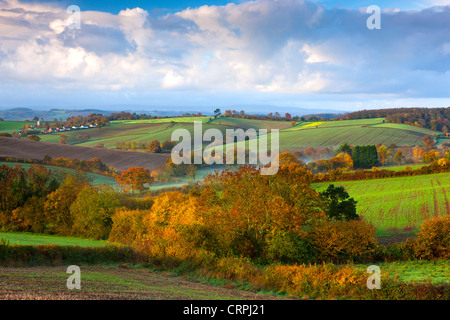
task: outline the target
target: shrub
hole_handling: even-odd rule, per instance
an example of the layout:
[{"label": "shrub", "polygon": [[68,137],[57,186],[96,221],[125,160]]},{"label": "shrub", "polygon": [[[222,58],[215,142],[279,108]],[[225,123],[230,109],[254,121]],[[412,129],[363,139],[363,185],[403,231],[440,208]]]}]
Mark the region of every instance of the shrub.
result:
[{"label": "shrub", "polygon": [[352,220],[347,222],[340,221],[324,223],[313,229],[308,236],[311,243],[318,253],[318,261],[344,262],[348,260],[361,261],[368,260],[375,251],[377,247],[377,241],[375,235],[375,228],[371,225],[363,221],[356,220]]},{"label": "shrub", "polygon": [[268,242],[267,257],[270,261],[278,261],[286,263],[309,262],[313,262],[317,257],[317,252],[315,248],[311,244],[311,243],[300,237],[298,234],[280,231],[275,233],[273,237],[269,238]]},{"label": "shrub", "polygon": [[112,225],[112,220],[111,218],[115,210],[120,204],[119,200],[113,188],[105,185],[95,186],[87,185],[81,190],[76,199],[70,208],[70,212],[73,218],[72,234],[78,236],[99,239],[107,239]]},{"label": "shrub", "polygon": [[417,237],[414,241],[415,244],[414,249],[416,257],[420,259],[430,259],[439,258],[450,259],[450,215],[446,215],[446,216],[434,218],[424,221]]},{"label": "shrub", "polygon": [[149,212],[145,210],[133,210],[122,208],[123,209],[118,209],[112,217],[112,228],[110,232],[108,240],[112,242],[118,242],[128,244],[138,244],[141,240],[144,235],[143,218]]}]

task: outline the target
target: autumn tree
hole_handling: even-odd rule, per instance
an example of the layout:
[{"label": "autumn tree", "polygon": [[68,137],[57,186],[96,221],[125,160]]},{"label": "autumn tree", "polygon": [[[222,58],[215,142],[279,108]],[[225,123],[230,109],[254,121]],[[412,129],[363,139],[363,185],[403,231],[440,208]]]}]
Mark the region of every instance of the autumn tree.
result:
[{"label": "autumn tree", "polygon": [[281,251],[287,246],[295,247],[295,252],[291,256],[302,257],[308,254],[307,244],[301,245],[305,230],[326,218],[320,207],[321,202],[320,195],[310,187],[311,176],[305,168],[296,163],[292,163],[288,166],[282,166],[276,175],[270,176],[261,175],[259,170],[251,166],[244,166],[233,172],[228,170],[207,175],[203,182],[205,186],[201,191],[200,202],[205,207],[201,209],[203,213],[204,233],[211,236],[204,241],[205,248],[214,252],[218,255],[225,255],[229,254],[253,258],[259,258],[271,256],[280,257],[284,255]]},{"label": "autumn tree", "polygon": [[161,146],[159,141],[157,140],[153,140],[149,145],[148,150],[150,151],[148,152],[156,153],[160,153],[161,151]]},{"label": "autumn tree", "polygon": [[171,153],[171,152],[173,148],[177,143],[175,141],[171,141],[167,140],[168,141],[164,141],[161,145],[161,152],[166,153]]},{"label": "autumn tree", "polygon": [[342,152],[331,158],[327,161],[329,163],[328,167],[332,170],[338,169],[347,170],[351,169],[354,166],[352,157],[348,154],[344,152]]},{"label": "autumn tree", "polygon": [[292,163],[301,163],[301,161],[293,154],[289,152],[283,152],[281,153],[275,157],[274,162],[274,164],[276,164],[280,166],[284,166],[288,165]]},{"label": "autumn tree", "polygon": [[111,186],[103,185],[96,186],[86,185],[80,192],[70,207],[70,211],[73,221],[72,231],[73,235],[97,239],[107,239],[112,225],[112,217],[115,212],[115,210],[120,204],[119,198],[114,190]]},{"label": "autumn tree", "polygon": [[59,141],[60,144],[67,144],[67,142],[68,136],[64,134],[59,135],[60,138]]},{"label": "autumn tree", "polygon": [[41,141],[41,138],[37,135],[30,135],[26,137],[28,138],[26,139],[33,141]]},{"label": "autumn tree", "polygon": [[427,135],[421,140],[423,141],[425,150],[430,150],[434,147],[435,143],[434,139],[431,136]]},{"label": "autumn tree", "polygon": [[386,146],[382,145],[378,148],[378,152],[379,160],[382,165],[385,165],[387,161],[390,154],[390,151]]},{"label": "autumn tree", "polygon": [[403,152],[399,150],[399,152],[398,150],[394,156],[394,162],[398,164],[401,164],[402,163],[404,158],[403,153]]},{"label": "autumn tree", "polygon": [[119,186],[123,188],[127,192],[131,190],[132,192],[136,191],[143,192],[147,188],[146,185],[152,185],[154,180],[149,170],[141,167],[132,167],[123,172],[119,175],[116,176],[116,180]]},{"label": "autumn tree", "polygon": [[45,219],[42,223],[45,223],[45,232],[63,235],[71,235],[73,220],[70,211],[70,207],[75,200],[79,192],[87,185],[87,181],[81,177],[68,175],[59,188],[47,196],[43,206]]}]

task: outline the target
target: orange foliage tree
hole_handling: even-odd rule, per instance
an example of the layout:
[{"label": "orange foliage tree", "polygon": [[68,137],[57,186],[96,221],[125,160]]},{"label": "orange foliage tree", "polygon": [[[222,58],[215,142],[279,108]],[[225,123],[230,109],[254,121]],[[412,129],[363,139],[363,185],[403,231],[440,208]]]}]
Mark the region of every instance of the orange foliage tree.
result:
[{"label": "orange foliage tree", "polygon": [[[292,163],[287,166],[281,166],[277,175],[269,176],[261,175],[260,171],[254,167],[250,166],[241,167],[235,172],[227,170],[208,175],[204,180],[204,186],[200,196],[203,209],[204,228],[207,230],[206,234],[213,236],[205,242],[217,255],[225,255],[229,254],[254,258],[268,258],[273,255],[281,258],[286,254],[299,258],[307,252],[299,252],[307,249],[301,245],[302,238],[308,228],[326,219],[325,215],[321,208],[322,205],[320,195],[310,187],[311,175],[300,164]],[[286,246],[294,247],[294,252],[278,252]]]},{"label": "orange foliage tree", "polygon": [[141,167],[132,167],[121,173],[120,175],[116,176],[116,180],[119,186],[127,192],[131,190],[132,192],[136,191],[143,192],[146,188],[145,184],[150,185],[153,183],[154,179],[151,174],[149,170]]}]

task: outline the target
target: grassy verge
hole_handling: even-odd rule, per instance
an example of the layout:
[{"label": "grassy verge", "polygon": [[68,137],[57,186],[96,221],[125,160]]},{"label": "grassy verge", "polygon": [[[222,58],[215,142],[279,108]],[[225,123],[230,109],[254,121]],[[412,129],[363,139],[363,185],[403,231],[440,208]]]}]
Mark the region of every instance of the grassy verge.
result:
[{"label": "grassy verge", "polygon": [[109,244],[107,241],[99,240],[95,240],[72,237],[60,236],[55,235],[41,234],[21,232],[0,232],[0,239],[7,241],[12,245],[48,245],[69,246],[92,247],[103,247]]}]

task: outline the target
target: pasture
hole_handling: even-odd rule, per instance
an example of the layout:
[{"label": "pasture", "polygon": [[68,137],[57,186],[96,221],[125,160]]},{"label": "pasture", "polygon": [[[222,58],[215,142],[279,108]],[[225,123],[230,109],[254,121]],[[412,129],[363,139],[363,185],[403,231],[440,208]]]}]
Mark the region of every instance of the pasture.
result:
[{"label": "pasture", "polygon": [[109,243],[107,241],[99,240],[95,240],[72,237],[60,236],[56,235],[42,234],[19,232],[0,232],[0,239],[2,239],[9,242],[10,245],[48,245],[69,246],[92,247],[102,247],[107,245]]},{"label": "pasture", "polygon": [[[212,128],[220,130],[225,137],[226,129],[280,129],[279,147],[281,152],[287,151],[292,152],[303,150],[309,147],[320,148],[330,147],[336,148],[344,143],[348,143],[352,145],[364,145],[381,143],[385,145],[395,144],[399,146],[412,146],[424,144],[422,140],[425,135],[432,135],[436,132],[431,130],[408,125],[384,123],[382,118],[370,119],[312,122],[299,122],[292,126],[290,121],[281,121],[259,120],[223,117],[211,120],[207,117],[183,117],[179,118],[167,118],[147,120],[130,120],[112,121],[110,125],[99,129],[92,129],[84,131],[71,131],[63,133],[68,136],[68,144],[92,147],[102,144],[106,148],[116,148],[117,144],[134,141],[138,143],[149,143],[154,140],[162,141],[171,140],[172,132],[177,129],[186,129],[193,135],[193,121],[202,121],[204,131]],[[57,143],[59,139],[59,133],[41,135],[42,141]],[[80,134],[86,134],[90,136],[87,141],[80,139]]]},{"label": "pasture", "polygon": [[23,126],[28,125],[26,124],[32,125],[36,125],[36,122],[18,121],[0,121],[0,132],[4,132],[11,133],[14,131],[15,131],[19,132]]},{"label": "pasture", "polygon": [[[343,186],[351,196],[357,201],[357,214],[361,216],[376,227],[378,236],[384,236],[393,231],[402,230],[412,232],[421,226],[422,222],[427,219],[438,216],[442,216],[450,213],[450,173],[439,173],[435,174],[392,178],[354,181],[332,182],[337,186]],[[319,183],[312,186],[319,191],[325,190],[330,183]]]}]

